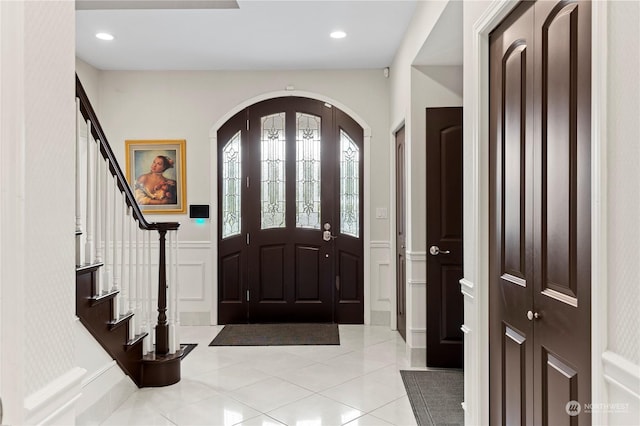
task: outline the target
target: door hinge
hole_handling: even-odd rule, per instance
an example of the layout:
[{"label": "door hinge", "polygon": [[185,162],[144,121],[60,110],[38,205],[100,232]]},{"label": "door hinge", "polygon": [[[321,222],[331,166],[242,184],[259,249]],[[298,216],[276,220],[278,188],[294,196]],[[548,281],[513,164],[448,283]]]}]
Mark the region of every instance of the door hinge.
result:
[{"label": "door hinge", "polygon": [[341,277],[337,276],[335,278],[335,286],[337,291],[341,290],[340,289],[340,278]]},{"label": "door hinge", "polygon": [[246,244],[249,245],[250,243],[250,235],[248,232],[246,235]]},{"label": "door hinge", "polygon": [[247,118],[246,123],[246,130],[249,130],[250,126],[250,122]]},{"label": "door hinge", "polygon": [[250,178],[248,175],[246,178],[246,187],[249,188],[250,184]]},{"label": "door hinge", "polygon": [[249,302],[250,300],[250,293],[248,289],[246,292],[246,301]]}]

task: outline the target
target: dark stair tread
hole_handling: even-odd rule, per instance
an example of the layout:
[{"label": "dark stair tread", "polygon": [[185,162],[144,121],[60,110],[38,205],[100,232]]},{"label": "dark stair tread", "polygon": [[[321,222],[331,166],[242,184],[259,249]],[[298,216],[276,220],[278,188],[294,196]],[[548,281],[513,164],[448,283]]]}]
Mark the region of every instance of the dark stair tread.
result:
[{"label": "dark stair tread", "polygon": [[89,298],[90,302],[90,304],[92,307],[111,300],[115,298],[119,293],[121,291],[117,290],[112,290],[105,293],[98,295],[93,296]]},{"label": "dark stair tread", "polygon": [[129,350],[139,343],[142,343],[143,339],[149,334],[146,332],[142,333],[134,336],[134,338],[126,342],[125,347],[125,351]]},{"label": "dark stair tread", "polygon": [[109,328],[109,330],[114,330],[128,323],[130,319],[134,316],[134,312],[129,312],[125,314],[120,316],[116,319],[114,319],[108,322]]},{"label": "dark stair tread", "polygon": [[87,264],[79,266],[76,266],[76,274],[92,272],[105,265],[101,262],[97,262],[99,263]]}]

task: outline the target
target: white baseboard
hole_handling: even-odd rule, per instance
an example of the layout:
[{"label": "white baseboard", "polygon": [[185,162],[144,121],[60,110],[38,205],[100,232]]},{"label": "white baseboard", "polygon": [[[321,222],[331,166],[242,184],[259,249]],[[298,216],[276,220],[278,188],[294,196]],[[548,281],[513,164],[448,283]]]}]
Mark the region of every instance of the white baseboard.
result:
[{"label": "white baseboard", "polygon": [[609,384],[617,387],[636,399],[640,401],[640,366],[633,363],[618,354],[611,351],[607,351],[602,354],[602,360],[604,369],[603,374],[605,379]]},{"label": "white baseboard", "polygon": [[81,395],[81,387],[82,379],[86,373],[86,369],[75,367],[51,382],[44,387],[25,398],[24,406],[25,410],[25,423],[33,425],[65,425],[75,423],[77,403]]},{"label": "white baseboard", "polygon": [[93,425],[102,423],[138,389],[131,379],[122,372],[118,365],[114,361],[112,366],[108,366],[98,374],[94,375],[91,380],[86,382],[83,388],[83,393],[78,405],[78,413],[75,423],[77,425]]}]

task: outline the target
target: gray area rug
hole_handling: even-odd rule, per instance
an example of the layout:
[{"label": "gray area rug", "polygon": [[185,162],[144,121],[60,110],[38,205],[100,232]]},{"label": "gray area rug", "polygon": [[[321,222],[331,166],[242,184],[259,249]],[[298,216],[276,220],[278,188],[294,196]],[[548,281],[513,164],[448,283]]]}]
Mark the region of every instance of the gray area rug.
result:
[{"label": "gray area rug", "polygon": [[273,346],[296,345],[340,345],[338,328],[337,324],[299,324],[238,324],[226,325],[208,346]]},{"label": "gray area rug", "polygon": [[464,425],[464,412],[461,406],[464,396],[464,387],[463,372],[458,370],[409,371],[401,370],[400,372],[415,416],[419,426]]}]

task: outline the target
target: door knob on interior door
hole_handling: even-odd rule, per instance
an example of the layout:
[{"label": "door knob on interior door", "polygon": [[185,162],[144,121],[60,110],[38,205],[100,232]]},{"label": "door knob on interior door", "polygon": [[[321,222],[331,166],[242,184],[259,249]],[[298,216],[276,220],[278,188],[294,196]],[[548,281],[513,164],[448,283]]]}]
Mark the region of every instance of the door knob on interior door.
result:
[{"label": "door knob on interior door", "polygon": [[438,246],[433,245],[433,246],[430,247],[429,251],[431,255],[435,256],[439,254],[448,254],[451,252],[448,250],[440,250]]},{"label": "door knob on interior door", "polygon": [[528,320],[532,321],[534,319],[538,319],[540,318],[540,314],[536,312],[534,314],[534,312],[530,310],[527,312],[527,316]]}]

